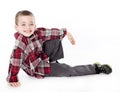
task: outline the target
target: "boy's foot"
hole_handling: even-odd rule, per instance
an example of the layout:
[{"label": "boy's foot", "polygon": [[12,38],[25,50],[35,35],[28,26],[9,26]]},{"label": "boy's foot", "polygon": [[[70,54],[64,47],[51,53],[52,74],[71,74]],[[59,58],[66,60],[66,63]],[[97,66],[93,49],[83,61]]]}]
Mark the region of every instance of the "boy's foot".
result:
[{"label": "boy's foot", "polygon": [[110,74],[112,72],[112,68],[107,64],[104,64],[102,65],[98,63],[93,64],[95,65],[96,73],[99,73],[97,74],[101,73]]}]

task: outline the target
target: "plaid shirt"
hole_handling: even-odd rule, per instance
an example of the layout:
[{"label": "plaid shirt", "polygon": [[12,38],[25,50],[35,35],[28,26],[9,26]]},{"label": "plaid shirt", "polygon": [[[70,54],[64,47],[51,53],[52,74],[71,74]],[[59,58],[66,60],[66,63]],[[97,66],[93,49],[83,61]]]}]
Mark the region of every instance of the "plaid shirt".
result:
[{"label": "plaid shirt", "polygon": [[8,73],[7,81],[10,82],[18,82],[18,78],[17,76],[20,69],[21,68],[29,75],[34,77],[38,77],[38,78],[42,76],[43,77],[45,75],[50,73],[49,57],[47,57],[47,56],[42,50],[42,45],[46,40],[50,40],[58,38],[61,39],[66,35],[66,29],[58,29],[54,28],[50,29],[42,28],[37,28],[33,34],[29,37],[26,37],[21,34],[17,32],[16,34],[15,32],[16,43],[15,41],[15,46],[11,55],[10,60],[9,68]]}]

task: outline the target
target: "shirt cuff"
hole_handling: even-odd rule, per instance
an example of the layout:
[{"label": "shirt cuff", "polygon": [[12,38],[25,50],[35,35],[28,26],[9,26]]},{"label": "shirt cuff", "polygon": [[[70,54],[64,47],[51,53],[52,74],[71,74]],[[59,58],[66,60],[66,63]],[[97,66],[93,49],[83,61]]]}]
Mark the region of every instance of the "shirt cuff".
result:
[{"label": "shirt cuff", "polygon": [[16,76],[10,76],[12,77],[7,77],[7,81],[10,82],[18,82],[18,77]]}]

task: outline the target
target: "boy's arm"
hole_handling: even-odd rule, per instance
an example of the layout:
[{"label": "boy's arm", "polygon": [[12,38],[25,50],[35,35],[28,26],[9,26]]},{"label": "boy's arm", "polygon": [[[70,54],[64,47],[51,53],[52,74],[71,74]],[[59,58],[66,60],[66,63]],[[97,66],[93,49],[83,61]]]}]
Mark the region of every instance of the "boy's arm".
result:
[{"label": "boy's arm", "polygon": [[68,39],[72,45],[75,45],[75,40],[71,34],[72,33],[67,32],[67,35]]},{"label": "boy's arm", "polygon": [[23,52],[19,47],[15,49],[14,49],[11,56],[10,61],[8,73],[7,81],[10,83],[18,82],[18,78],[17,75],[20,69],[20,67],[23,57],[22,58],[23,54],[22,56]]},{"label": "boy's arm", "polygon": [[67,33],[66,29],[65,28],[59,29],[55,28],[49,29],[42,28],[38,28],[39,31],[40,29],[40,35],[44,41],[49,40],[58,39],[56,38],[63,39]]},{"label": "boy's arm", "polygon": [[55,28],[52,28],[51,31],[51,38],[54,39],[54,38],[58,38],[62,39],[66,36],[67,32],[66,28],[59,29]]}]

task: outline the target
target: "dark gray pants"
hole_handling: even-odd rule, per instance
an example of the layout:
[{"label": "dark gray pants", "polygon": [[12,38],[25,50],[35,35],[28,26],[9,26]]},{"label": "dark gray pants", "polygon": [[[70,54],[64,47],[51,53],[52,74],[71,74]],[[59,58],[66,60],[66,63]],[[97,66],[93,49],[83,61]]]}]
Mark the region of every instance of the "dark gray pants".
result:
[{"label": "dark gray pants", "polygon": [[87,65],[79,65],[72,67],[69,65],[63,63],[53,62],[54,61],[55,61],[64,57],[64,55],[61,41],[59,39],[55,39],[55,40],[46,41],[43,45],[43,51],[47,54],[50,59],[51,64],[50,62],[51,71],[50,75],[47,76],[51,76],[61,77],[66,76],[66,77],[73,76],[78,76],[87,75],[96,74],[95,67],[95,66],[91,64]]}]

